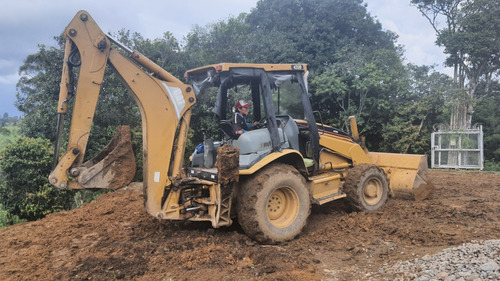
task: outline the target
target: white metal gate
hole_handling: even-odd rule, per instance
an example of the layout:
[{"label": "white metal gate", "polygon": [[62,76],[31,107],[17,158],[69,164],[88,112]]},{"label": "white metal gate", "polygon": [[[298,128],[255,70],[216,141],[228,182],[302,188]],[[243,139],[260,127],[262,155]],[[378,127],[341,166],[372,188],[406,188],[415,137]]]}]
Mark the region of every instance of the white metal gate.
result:
[{"label": "white metal gate", "polygon": [[431,168],[473,169],[478,169],[482,170],[484,166],[483,133],[481,124],[471,129],[456,131],[445,131],[439,130],[431,134]]}]

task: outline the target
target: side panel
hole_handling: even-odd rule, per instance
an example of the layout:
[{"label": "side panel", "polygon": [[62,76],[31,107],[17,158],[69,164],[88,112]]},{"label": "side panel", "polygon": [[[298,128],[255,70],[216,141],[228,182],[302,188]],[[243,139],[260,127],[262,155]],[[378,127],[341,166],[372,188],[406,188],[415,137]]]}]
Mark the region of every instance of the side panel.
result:
[{"label": "side panel", "polygon": [[319,205],[347,196],[340,189],[343,183],[342,178],[342,174],[335,172],[326,172],[315,176],[308,179],[310,184],[310,191],[312,198],[312,202]]},{"label": "side panel", "polygon": [[339,155],[352,160],[353,167],[354,166],[365,163],[371,163],[371,161],[367,154],[361,147],[359,144],[349,141],[344,138],[338,137],[331,135],[324,134],[320,136],[320,146],[334,151]]},{"label": "side panel", "polygon": [[333,151],[329,149],[325,150],[321,150],[323,151],[320,153],[320,160],[319,164],[320,172],[322,171],[326,171],[334,169],[342,169],[351,167],[351,163],[350,159],[348,159],[337,154]]}]

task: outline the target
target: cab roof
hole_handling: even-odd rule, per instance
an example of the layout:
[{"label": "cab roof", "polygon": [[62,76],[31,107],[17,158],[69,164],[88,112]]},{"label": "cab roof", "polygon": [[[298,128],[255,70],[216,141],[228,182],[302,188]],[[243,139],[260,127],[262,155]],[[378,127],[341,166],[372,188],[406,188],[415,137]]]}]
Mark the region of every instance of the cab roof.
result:
[{"label": "cab roof", "polygon": [[205,72],[208,70],[214,70],[217,72],[224,72],[228,71],[233,68],[261,69],[267,72],[280,71],[290,71],[295,72],[293,71],[306,72],[307,70],[307,64],[263,64],[241,63],[220,63],[218,64],[207,65],[186,71],[186,76],[191,74],[195,74],[199,72]]}]

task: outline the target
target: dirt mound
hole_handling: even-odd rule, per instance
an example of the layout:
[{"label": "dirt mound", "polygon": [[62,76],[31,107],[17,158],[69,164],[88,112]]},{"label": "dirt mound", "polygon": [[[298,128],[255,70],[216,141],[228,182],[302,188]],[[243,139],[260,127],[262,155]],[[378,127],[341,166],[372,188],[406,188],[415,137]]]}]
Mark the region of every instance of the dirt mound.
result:
[{"label": "dirt mound", "polygon": [[147,214],[144,210],[141,191],[122,191],[103,195],[96,201],[71,211],[53,214],[40,221],[19,224],[0,230],[0,280],[109,280],[113,279],[134,280],[344,280],[361,280],[371,276],[374,280],[390,279],[391,275],[379,273],[378,268],[385,264],[392,264],[400,260],[410,260],[423,255],[435,253],[446,247],[457,245],[472,240],[498,239],[500,231],[500,173],[440,171],[431,171],[430,177],[438,190],[427,200],[417,202],[392,199],[378,212],[368,214],[349,211],[343,201],[313,207],[310,219],[302,234],[295,240],[276,246],[259,245],[247,237],[236,223],[228,228],[212,229],[209,223],[173,222],[158,221]]}]

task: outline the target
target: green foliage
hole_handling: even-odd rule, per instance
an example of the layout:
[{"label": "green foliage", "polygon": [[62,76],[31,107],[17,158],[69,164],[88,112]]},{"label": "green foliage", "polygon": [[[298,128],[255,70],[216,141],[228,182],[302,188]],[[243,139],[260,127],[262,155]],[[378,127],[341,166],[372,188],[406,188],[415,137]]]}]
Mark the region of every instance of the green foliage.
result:
[{"label": "green foliage", "polygon": [[344,130],[348,130],[347,120],[349,116],[356,115],[361,133],[373,142],[369,142],[370,148],[378,150],[378,141],[382,139],[382,129],[396,109],[395,104],[396,97],[407,91],[403,82],[406,74],[397,53],[385,50],[380,50],[372,53],[376,56],[365,57],[359,56],[347,57],[340,62],[332,66],[322,73],[314,77],[309,84],[312,91],[313,107],[321,111],[325,122],[339,126]]},{"label": "green foliage", "polygon": [[[486,161],[496,162],[500,161],[500,122],[498,121],[500,118],[500,95],[489,95],[478,101],[478,102],[475,108],[475,113],[473,119],[473,123],[481,124],[483,125],[484,145],[484,156]],[[498,93],[500,90],[500,84],[496,82],[492,84],[492,91]]]},{"label": "green foliage", "polygon": [[408,88],[398,96],[394,97],[394,106],[397,110],[391,114],[390,121],[383,126],[383,137],[384,141],[381,148],[385,151],[404,153],[409,153],[428,154],[430,146],[430,136],[433,131],[433,125],[444,122],[445,110],[445,98],[451,94],[452,82],[448,76],[434,71],[432,67],[424,66],[407,65],[407,71],[408,75],[407,80]]},{"label": "green foliage", "polygon": [[4,210],[2,205],[0,203],[0,228],[4,228],[4,227],[22,222],[26,221],[27,220],[20,219],[18,216],[10,214],[8,211]]},{"label": "green foliage", "polygon": [[186,69],[181,55],[180,57],[181,48],[179,43],[172,33],[168,31],[164,33],[162,38],[148,39],[137,33],[130,34],[130,32],[122,29],[113,37],[117,37],[120,42],[132,49],[139,51],[152,61],[177,77],[182,77]]},{"label": "green foliage", "polygon": [[63,42],[62,37],[56,37],[57,47],[52,47],[48,48],[43,45],[39,45],[39,52],[28,56],[19,71],[20,77],[17,86],[18,91],[17,96],[16,105],[20,111],[24,113],[24,117],[20,122],[20,132],[23,136],[38,138],[47,138],[54,142],[55,138],[55,129],[57,117],[57,105],[62,68],[63,54]]},{"label": "green foliage", "polygon": [[0,150],[6,146],[6,145],[11,144],[18,138],[19,134],[19,127],[9,126],[7,127],[0,127]]},{"label": "green foliage", "polygon": [[250,40],[248,45],[247,60],[257,62],[281,63],[300,62],[308,63],[311,70],[318,71],[331,65],[343,57],[339,52],[356,50],[362,48],[366,51],[389,48],[395,50],[393,34],[382,30],[380,23],[376,22],[368,14],[365,6],[361,0],[317,0],[313,1],[303,0],[287,0],[279,1],[266,0],[258,2],[256,7],[248,16],[247,20],[250,26]]},{"label": "green foliage", "polygon": [[489,160],[485,160],[484,167],[483,171],[493,171],[500,172],[500,163],[498,162],[491,161]]},{"label": "green foliage", "polygon": [[246,22],[247,15],[243,13],[237,17],[224,20],[205,26],[207,27],[196,26],[190,31],[186,38],[186,44],[183,55],[186,69],[196,68],[204,65],[225,62],[245,62],[246,58],[245,52],[249,50],[249,26]]},{"label": "green foliage", "polygon": [[9,214],[17,216],[22,219],[34,220],[41,218],[50,213],[67,209],[71,206],[72,193],[68,191],[61,191],[51,186],[48,182],[48,178],[51,168],[53,149],[49,140],[21,137],[13,144],[7,145],[0,153],[0,202]]},{"label": "green foliage", "polygon": [[95,191],[93,190],[82,190],[75,193],[73,198],[74,202],[73,201],[72,207],[79,207],[83,205],[85,203],[89,203],[98,199],[99,196],[106,193],[108,193],[111,191],[104,189],[103,189]]},{"label": "green foliage", "polygon": [[473,1],[453,1],[461,4],[456,11],[455,25],[447,27],[440,32],[437,39],[437,45],[445,47],[445,53],[450,54],[446,62],[451,66],[457,63],[468,67],[468,76],[479,76],[500,69],[500,46],[497,41],[500,37],[500,19],[498,16],[500,12],[500,1],[496,0],[475,0]]}]

